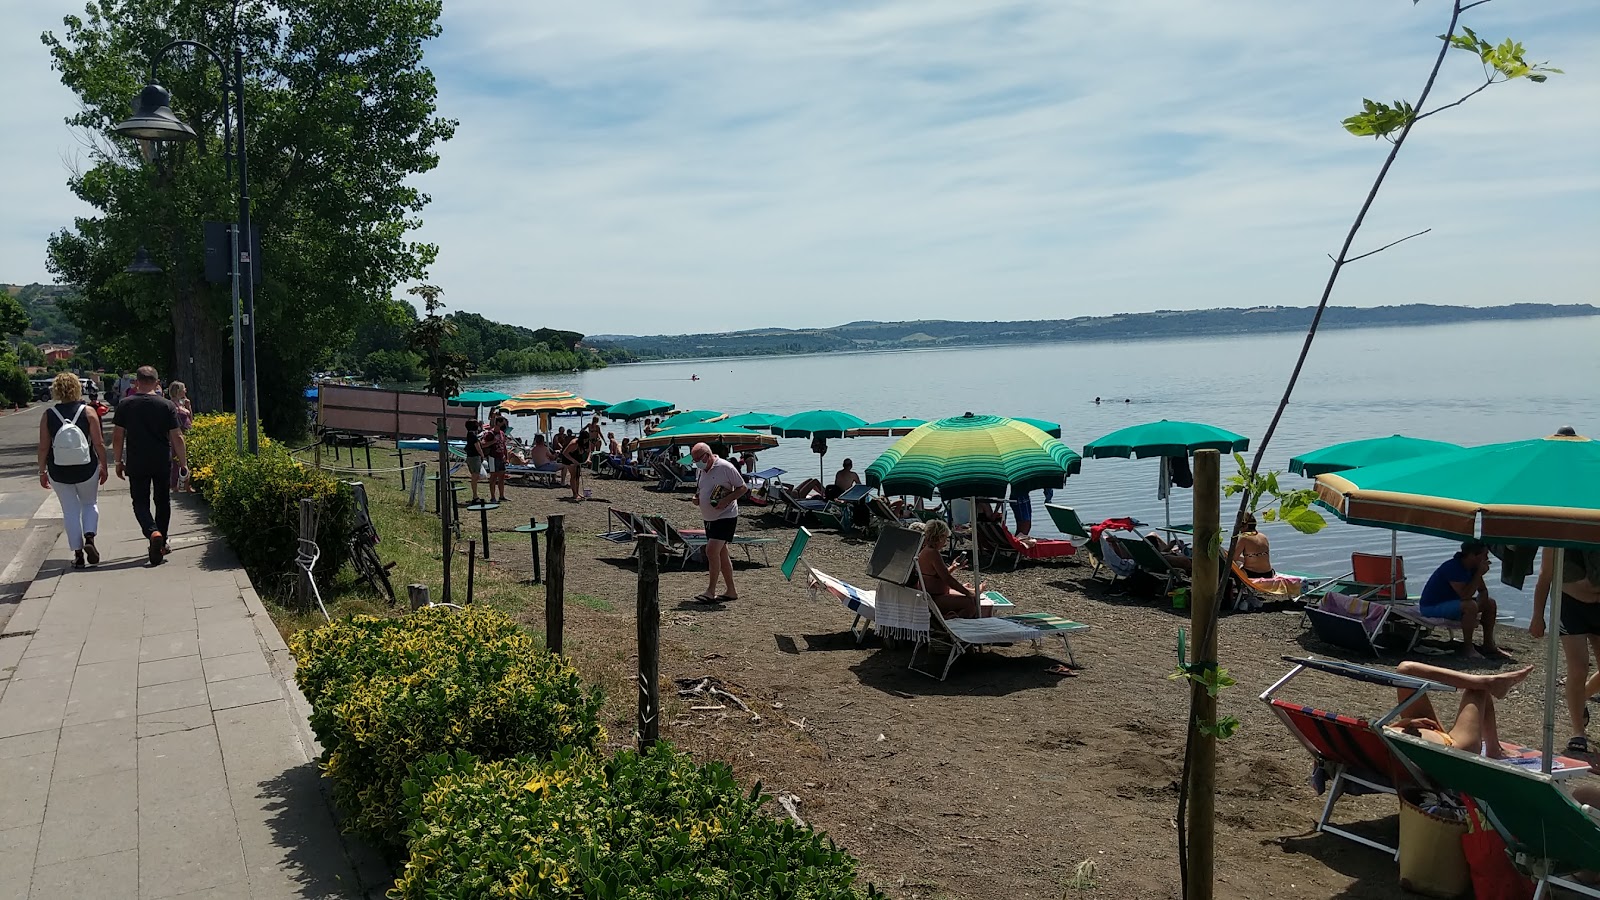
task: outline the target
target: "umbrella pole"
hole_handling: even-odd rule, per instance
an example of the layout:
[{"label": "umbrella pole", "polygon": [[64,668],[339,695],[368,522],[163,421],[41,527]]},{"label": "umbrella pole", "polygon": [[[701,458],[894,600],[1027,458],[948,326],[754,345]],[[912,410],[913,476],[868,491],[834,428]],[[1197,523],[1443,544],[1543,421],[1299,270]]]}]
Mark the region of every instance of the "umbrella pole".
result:
[{"label": "umbrella pole", "polygon": [[981,560],[979,530],[979,511],[976,504],[977,498],[974,496],[969,499],[969,534],[971,541],[971,552],[972,588],[979,605],[978,616],[982,618],[981,578]]},{"label": "umbrella pole", "polygon": [[1555,749],[1555,716],[1557,704],[1557,671],[1561,664],[1560,641],[1560,614],[1563,597],[1562,582],[1564,563],[1564,548],[1552,547],[1546,551],[1554,554],[1553,564],[1554,576],[1549,594],[1549,624],[1546,630],[1545,701],[1543,728],[1543,752],[1541,760],[1541,772],[1548,776],[1551,772]]},{"label": "umbrella pole", "polygon": [[1398,556],[1397,541],[1398,531],[1391,529],[1390,603],[1404,602],[1409,598],[1398,597]]}]

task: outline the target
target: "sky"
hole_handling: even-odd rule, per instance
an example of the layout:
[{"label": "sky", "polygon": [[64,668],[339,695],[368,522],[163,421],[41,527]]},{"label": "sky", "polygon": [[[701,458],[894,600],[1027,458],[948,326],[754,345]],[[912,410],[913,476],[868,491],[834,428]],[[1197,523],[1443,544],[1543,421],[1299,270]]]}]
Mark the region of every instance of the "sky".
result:
[{"label": "sky", "polygon": [[[1316,303],[1330,264],[1390,145],[1347,135],[1339,124],[1363,99],[1415,99],[1450,11],[1446,0],[1236,1],[1200,4],[1152,0],[655,0],[651,3],[449,0],[426,59],[438,78],[440,112],[461,122],[437,169],[414,180],[434,198],[416,235],[441,249],[430,275],[449,305],[512,323],[598,333],[670,333],[835,325],[854,320],[1055,318],[1160,309]],[[1464,18],[1484,38],[1522,40],[1530,58],[1566,69],[1546,84],[1501,84],[1416,126],[1351,252],[1361,252],[1426,228],[1430,233],[1347,268],[1335,304],[1600,302],[1600,4],[1591,0],[1494,0]],[[46,236],[88,212],[65,188],[69,166],[85,157],[81,138],[62,123],[75,101],[56,79],[37,36],[80,5],[60,0],[0,2],[0,75],[8,86],[9,135],[0,144],[0,281],[45,281]],[[1469,92],[1483,79],[1475,57],[1454,52],[1435,86],[1436,106]]]}]

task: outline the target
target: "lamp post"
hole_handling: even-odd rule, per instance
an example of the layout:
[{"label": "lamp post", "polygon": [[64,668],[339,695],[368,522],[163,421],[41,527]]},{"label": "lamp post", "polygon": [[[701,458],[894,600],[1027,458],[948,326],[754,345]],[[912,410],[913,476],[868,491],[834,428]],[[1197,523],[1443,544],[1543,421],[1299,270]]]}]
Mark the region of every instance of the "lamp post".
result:
[{"label": "lamp post", "polygon": [[243,95],[243,48],[234,47],[232,70],[222,55],[205,44],[190,40],[176,40],[166,45],[152,58],[149,81],[136,99],[133,116],[113,127],[113,131],[136,140],[145,159],[152,162],[160,143],[193,140],[196,132],[170,110],[170,93],[156,82],[156,69],[169,51],[186,46],[208,54],[222,70],[225,107],[231,94],[231,121],[226,112],[223,117],[224,139],[229,165],[238,161],[238,220],[231,239],[235,398],[236,417],[241,423],[235,430],[240,449],[256,455],[259,443],[254,326],[254,261],[251,256],[251,208],[248,185],[247,148]]}]

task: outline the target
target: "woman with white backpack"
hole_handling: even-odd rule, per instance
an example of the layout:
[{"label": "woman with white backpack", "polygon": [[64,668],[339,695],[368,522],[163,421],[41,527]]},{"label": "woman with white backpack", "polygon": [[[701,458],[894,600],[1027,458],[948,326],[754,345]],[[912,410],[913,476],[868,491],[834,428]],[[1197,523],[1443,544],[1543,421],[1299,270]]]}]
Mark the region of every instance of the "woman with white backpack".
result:
[{"label": "woman with white backpack", "polygon": [[47,409],[40,421],[38,455],[40,485],[46,489],[53,488],[59,498],[69,543],[74,555],[73,568],[97,565],[101,558],[93,540],[98,527],[97,488],[109,479],[101,422],[93,409],[83,402],[82,381],[75,375],[63,372],[55,377],[50,388],[55,404]]}]

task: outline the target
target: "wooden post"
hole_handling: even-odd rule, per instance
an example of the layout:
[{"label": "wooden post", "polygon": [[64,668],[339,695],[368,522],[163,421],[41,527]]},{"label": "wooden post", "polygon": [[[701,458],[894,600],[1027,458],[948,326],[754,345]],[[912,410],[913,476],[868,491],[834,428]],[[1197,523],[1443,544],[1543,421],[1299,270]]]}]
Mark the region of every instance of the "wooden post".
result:
[{"label": "wooden post", "polygon": [[[309,541],[314,542],[316,538],[315,527],[315,501],[309,498],[302,498],[299,502],[299,537],[302,542]],[[300,609],[309,609],[315,596],[312,581],[313,575],[308,571],[302,571],[297,582],[297,602]]]},{"label": "wooden post", "polygon": [[659,563],[657,537],[653,535],[637,537],[639,575],[638,580],[636,617],[638,646],[638,748],[641,753],[652,747],[658,739],[660,719],[659,678]]},{"label": "wooden post", "polygon": [[546,645],[550,652],[558,655],[563,652],[565,550],[563,515],[550,515],[547,520],[548,528],[546,535]]},{"label": "wooden post", "polygon": [[370,438],[365,438],[363,442],[367,468],[370,476],[372,467],[371,454],[371,442]]},{"label": "wooden post", "polygon": [[412,610],[420,609],[428,605],[429,601],[429,589],[426,584],[416,583],[408,585],[408,593],[410,605]]},{"label": "wooden post", "polygon": [[[1191,597],[1192,663],[1204,674],[1213,675],[1217,664],[1217,621],[1219,576],[1220,456],[1217,450],[1200,450],[1194,456],[1194,546]],[[1187,847],[1188,853],[1187,900],[1213,900],[1216,736],[1197,732],[1194,736],[1189,785]],[[1217,722],[1217,700],[1203,685],[1191,682],[1190,729],[1202,723],[1213,725]]]},{"label": "wooden post", "polygon": [[397,430],[395,439],[398,458],[398,462],[400,479],[400,484],[403,491],[407,489],[405,466],[404,448],[401,444],[402,438]]},{"label": "wooden post", "polygon": [[465,605],[471,605],[473,601],[475,576],[475,549],[474,542],[469,539],[468,568],[468,580]]}]

